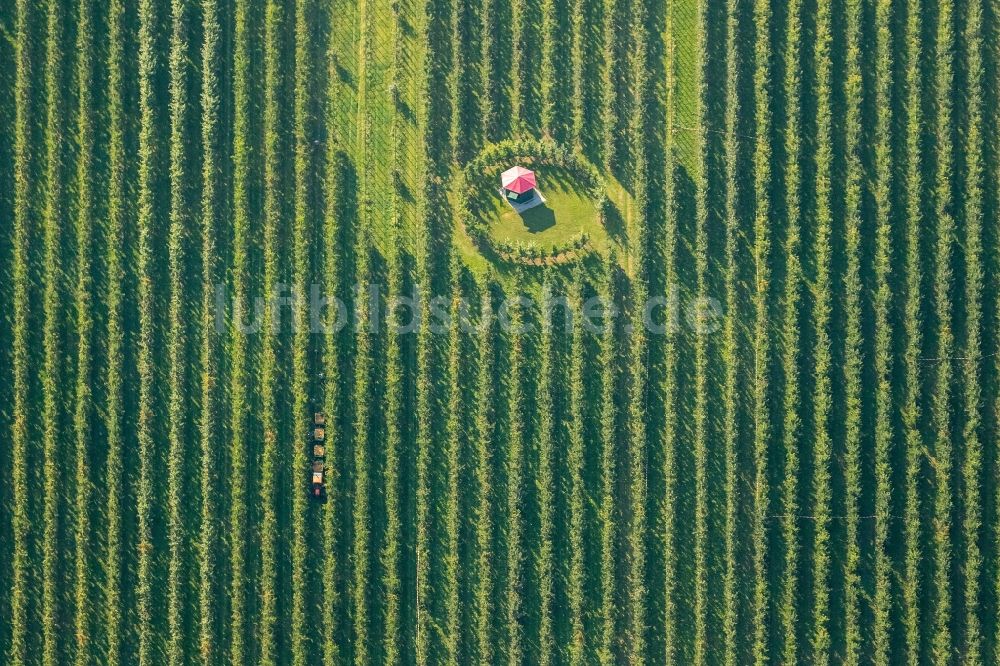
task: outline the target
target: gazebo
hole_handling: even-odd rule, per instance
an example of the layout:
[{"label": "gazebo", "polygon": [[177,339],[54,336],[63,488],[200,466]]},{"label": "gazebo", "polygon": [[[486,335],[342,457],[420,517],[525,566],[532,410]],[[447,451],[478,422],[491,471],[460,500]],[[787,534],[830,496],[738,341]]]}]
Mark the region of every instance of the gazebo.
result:
[{"label": "gazebo", "polygon": [[534,172],[521,166],[514,166],[501,174],[501,181],[503,189],[503,195],[509,200],[514,203],[523,203],[533,198],[535,194],[536,180]]}]

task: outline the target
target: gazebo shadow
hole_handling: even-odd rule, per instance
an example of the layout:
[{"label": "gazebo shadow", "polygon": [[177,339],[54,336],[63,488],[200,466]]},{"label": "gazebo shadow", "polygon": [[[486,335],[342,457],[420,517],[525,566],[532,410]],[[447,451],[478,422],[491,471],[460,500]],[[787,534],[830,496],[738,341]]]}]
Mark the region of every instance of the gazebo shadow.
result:
[{"label": "gazebo shadow", "polygon": [[539,233],[551,228],[556,224],[555,212],[545,204],[534,207],[521,213],[520,216],[525,226],[530,233]]}]

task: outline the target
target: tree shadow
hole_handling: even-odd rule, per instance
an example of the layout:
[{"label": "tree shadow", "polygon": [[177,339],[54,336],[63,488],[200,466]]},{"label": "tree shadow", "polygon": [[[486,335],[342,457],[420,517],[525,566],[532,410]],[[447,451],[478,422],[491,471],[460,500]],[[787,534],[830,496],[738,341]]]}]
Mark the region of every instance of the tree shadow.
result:
[{"label": "tree shadow", "polygon": [[604,217],[603,224],[609,236],[613,239],[621,243],[626,239],[626,234],[625,223],[617,206],[609,202],[604,211]]}]

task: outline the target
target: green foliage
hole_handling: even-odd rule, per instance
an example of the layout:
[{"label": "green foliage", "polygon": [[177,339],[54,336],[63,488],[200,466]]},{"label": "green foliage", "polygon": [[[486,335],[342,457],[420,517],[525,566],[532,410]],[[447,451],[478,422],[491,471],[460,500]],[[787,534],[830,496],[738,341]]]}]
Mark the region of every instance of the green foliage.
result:
[{"label": "green foliage", "polygon": [[771,246],[769,228],[771,213],[770,190],[771,186],[772,78],[772,56],[771,35],[773,16],[768,0],[754,0],[755,48],[754,88],[757,92],[755,108],[754,196],[756,202],[754,226],[754,258],[756,273],[754,296],[753,370],[754,474],[753,489],[752,558],[755,581],[753,599],[753,659],[758,665],[767,662],[769,590],[767,517],[770,507],[767,451],[770,433],[770,418],[768,401],[770,366],[770,333],[768,327],[769,314]]},{"label": "green foliage", "polygon": [[489,145],[467,164],[464,170],[466,184],[471,185],[478,185],[484,182],[493,182],[500,171],[506,169],[510,162],[526,162],[543,166],[548,165],[557,165],[568,169],[595,198],[605,197],[603,185],[603,178],[599,170],[580,153],[569,147],[551,140],[511,139]]},{"label": "green foliage", "polygon": [[[323,535],[324,550],[323,577],[323,653],[325,666],[339,664],[342,653],[338,641],[342,625],[338,620],[343,608],[339,593],[341,544],[340,537],[345,532],[341,523],[346,521],[342,500],[345,483],[343,472],[335,465],[330,465],[327,479],[328,491],[328,506],[324,516]],[[325,277],[324,285],[328,293],[341,293],[346,278],[342,273],[346,253],[342,247],[343,227],[351,219],[349,209],[349,163],[345,154],[330,142],[325,182],[327,195],[323,235],[325,251],[324,261]],[[341,414],[348,399],[342,380],[345,374],[346,337],[335,330],[324,335],[323,361],[325,376],[325,412],[328,416],[326,436],[328,460],[340,461],[344,459],[340,450],[345,437]],[[390,290],[396,283],[390,282]]]},{"label": "green foliage", "polygon": [[124,574],[124,507],[125,390],[123,380],[126,347],[124,306],[125,294],[124,275],[127,258],[124,253],[125,228],[132,215],[126,173],[126,143],[127,117],[125,113],[125,45],[124,6],[119,0],[112,0],[109,12],[109,57],[108,110],[109,132],[108,147],[109,159],[107,253],[107,351],[105,425],[107,436],[107,500],[105,509],[107,522],[105,574],[106,579],[103,623],[109,663],[121,663],[124,633],[123,609],[125,605]]},{"label": "green foliage", "polygon": [[[529,125],[529,115],[532,111],[531,98],[533,91],[533,82],[534,72],[530,70],[528,56],[532,49],[528,41],[528,13],[536,11],[535,5],[530,6],[519,3],[511,3],[511,64],[509,72],[510,88],[510,128],[512,132],[519,134],[526,132]],[[503,76],[505,72],[496,72],[496,76]]]},{"label": "green foliage", "polygon": [[[599,170],[580,153],[549,140],[508,140],[489,146],[467,164],[459,179],[457,187],[459,205],[456,214],[466,232],[476,245],[482,248],[491,248],[503,258],[509,258],[515,261],[535,259],[537,255],[529,255],[530,245],[518,248],[518,244],[493,240],[489,232],[487,216],[479,209],[481,205],[477,202],[477,193],[494,191],[501,172],[515,162],[537,167],[558,166],[568,171],[587,192],[604,224],[608,218],[610,203]],[[575,250],[583,250],[589,245],[587,235],[582,232],[551,249],[553,257]]]},{"label": "green foliage", "polygon": [[906,662],[911,665],[919,663],[922,646],[922,612],[920,598],[921,589],[922,531],[920,484],[920,471],[925,445],[921,424],[922,375],[919,359],[923,350],[922,321],[921,229],[923,224],[923,131],[923,80],[921,66],[923,24],[919,5],[916,0],[907,15],[906,186],[906,296],[904,326],[906,342],[904,381],[905,389],[902,418],[906,447],[905,507],[906,547],[903,601],[905,610]]},{"label": "green foliage", "polygon": [[319,29],[315,17],[320,13],[317,6],[304,0],[295,4],[295,37],[294,170],[293,285],[293,314],[292,395],[291,462],[293,473],[290,480],[291,508],[294,515],[303,518],[293,522],[291,538],[291,628],[286,634],[291,642],[292,665],[299,666],[315,663],[311,638],[315,626],[310,577],[310,545],[312,529],[317,522],[301,480],[309,471],[308,438],[309,424],[313,402],[310,389],[312,385],[312,336],[308,296],[315,275],[312,263],[312,232],[318,221],[316,200],[318,193],[314,175],[320,163],[313,142],[318,124],[314,114],[318,106],[312,60],[316,51],[315,35]]},{"label": "green foliage", "polygon": [[785,60],[786,64],[785,94],[788,111],[785,132],[785,149],[788,162],[785,170],[787,225],[784,251],[786,258],[783,329],[782,335],[784,382],[783,442],[785,451],[781,504],[784,516],[781,527],[784,544],[784,579],[780,603],[781,633],[784,637],[782,655],[784,660],[793,663],[800,658],[798,612],[800,600],[799,579],[799,563],[800,551],[798,518],[799,510],[799,480],[802,467],[799,452],[803,431],[800,414],[802,403],[799,381],[802,276],[800,227],[801,223],[802,152],[801,139],[802,111],[802,74],[800,70],[802,53],[802,4],[796,0],[789,5]]},{"label": "green foliage", "polygon": [[[386,378],[387,427],[386,442],[386,504],[387,510],[386,541],[382,556],[384,576],[383,583],[386,594],[385,658],[388,663],[397,663],[401,657],[402,588],[401,570],[403,553],[402,512],[402,465],[403,427],[406,421],[404,387],[404,352],[400,335],[390,334],[387,339]],[[402,241],[397,214],[394,244],[390,250],[388,270],[388,290],[389,304],[404,294],[403,273]],[[387,321],[390,331],[402,325],[397,308],[388,308]]]},{"label": "green foliage", "polygon": [[200,479],[201,487],[201,522],[198,546],[199,604],[198,656],[204,663],[215,663],[223,652],[220,646],[222,635],[219,619],[222,607],[220,596],[222,589],[220,505],[217,490],[222,477],[218,469],[222,459],[218,452],[215,424],[219,408],[224,402],[219,384],[221,346],[217,337],[214,304],[215,285],[220,281],[218,254],[218,238],[224,222],[220,197],[224,189],[221,174],[226,149],[223,144],[220,117],[222,102],[219,93],[220,82],[218,72],[222,56],[222,30],[219,3],[215,0],[209,0],[203,4],[202,28],[203,32],[201,104],[202,108],[201,140],[204,152],[202,167],[201,235],[202,283],[201,287],[200,408],[199,434],[201,457]]},{"label": "green foliage", "polygon": [[[432,494],[431,463],[432,447],[435,443],[432,424],[434,391],[430,365],[433,357],[432,334],[428,329],[428,324],[422,322],[418,333],[417,348],[417,377],[416,384],[417,396],[416,525],[416,589],[417,593],[416,612],[416,649],[418,662],[427,663],[431,660],[434,646],[432,634],[432,587],[437,581],[432,580],[433,571],[431,564],[433,542],[432,505],[434,498]],[[429,258],[425,256],[423,264],[419,269],[425,284],[429,283],[428,264]]]},{"label": "green foliage", "polygon": [[651,62],[649,24],[650,9],[644,0],[639,0],[632,8],[632,83],[634,95],[632,106],[632,156],[634,160],[633,186],[635,194],[636,215],[629,233],[629,249],[632,272],[631,312],[628,367],[631,380],[628,400],[629,466],[630,487],[628,495],[631,513],[628,532],[628,616],[626,656],[631,663],[641,663],[648,658],[648,604],[646,582],[648,574],[647,534],[650,528],[648,522],[648,491],[647,460],[650,434],[648,420],[649,398],[649,347],[647,333],[642,317],[649,292],[649,259],[651,194],[649,137],[651,108],[653,104],[650,71]]},{"label": "green foliage", "polygon": [[489,29],[500,20],[500,0],[482,0],[483,28],[481,38],[481,74],[480,79],[483,85],[483,89],[480,100],[481,105],[482,135],[485,141],[492,142],[499,141],[505,127],[501,116],[500,99],[502,88],[497,83],[504,74],[497,68],[501,46],[497,37],[497,31]]},{"label": "green foliage", "polygon": [[492,282],[485,280],[480,287],[482,303],[482,316],[478,331],[480,338],[476,391],[478,399],[475,427],[476,447],[476,486],[478,494],[475,516],[476,563],[475,610],[476,655],[480,663],[492,663],[496,651],[494,637],[495,590],[494,559],[494,509],[495,493],[493,445],[495,440],[496,393],[494,388],[496,364],[495,331],[493,324]]},{"label": "green foliage", "polygon": [[[417,402],[416,519],[416,585],[417,591],[416,614],[416,649],[418,662],[429,663],[432,647],[431,638],[428,634],[432,631],[430,599],[432,582],[431,577],[431,508],[430,449],[433,441],[431,432],[432,406],[433,395],[429,364],[432,352],[430,334],[427,330],[427,325],[422,323],[417,340]],[[423,277],[427,276],[422,268]]]},{"label": "green foliage", "polygon": [[159,338],[158,329],[162,326],[156,305],[160,298],[157,291],[156,246],[164,216],[156,189],[162,179],[161,166],[165,145],[163,112],[159,107],[156,85],[161,66],[158,62],[159,27],[161,22],[160,8],[151,0],[141,0],[139,7],[139,105],[141,116],[139,135],[138,245],[137,267],[139,286],[138,300],[139,310],[138,371],[139,375],[138,440],[139,473],[137,506],[138,518],[138,585],[139,665],[148,666],[163,660],[163,630],[161,609],[157,607],[161,595],[158,588],[161,583],[158,550],[163,545],[156,542],[154,485],[162,470],[156,469],[157,451],[164,429],[157,427],[160,390],[158,379],[162,364],[157,356]]},{"label": "green foliage", "polygon": [[[694,648],[693,661],[698,666],[706,664],[708,624],[708,494],[708,442],[710,435],[707,411],[708,387],[709,342],[706,333],[694,331],[694,475],[695,497],[694,520]],[[704,3],[700,3],[698,13],[699,54],[698,125],[702,130],[698,136],[698,157],[696,183],[695,237],[694,242],[696,291],[699,299],[708,299],[709,242],[708,229],[710,222],[708,182],[709,176],[708,164],[710,147],[705,135],[711,123],[708,108],[710,103],[709,94],[710,59],[704,42],[708,33],[708,11]]]},{"label": "green foliage", "polygon": [[282,435],[280,431],[281,387],[285,379],[279,366],[279,341],[280,315],[275,295],[283,274],[281,248],[285,197],[287,193],[284,186],[285,164],[283,157],[284,105],[281,55],[286,27],[284,6],[276,0],[268,0],[265,4],[264,42],[263,121],[263,292],[265,299],[262,329],[260,371],[260,406],[263,429],[263,449],[260,476],[261,531],[260,580],[260,619],[258,625],[261,664],[271,666],[279,661],[279,617],[278,612],[279,556],[278,509]]},{"label": "green foliage", "polygon": [[[64,90],[68,66],[62,44],[66,36],[67,12],[62,3],[53,3],[49,5],[47,28],[45,86],[47,103],[46,126],[46,195],[44,215],[44,315],[43,334],[44,356],[42,371],[44,437],[47,442],[60,442],[67,434],[58,413],[68,393],[63,389],[63,358],[65,351],[63,302],[68,293],[62,269],[62,227],[69,210],[67,192],[64,184],[68,142],[64,132],[69,117]],[[58,474],[46,474],[44,485],[42,576],[42,625],[43,629],[42,662],[45,666],[54,666],[64,659],[60,638],[63,627],[57,614],[62,587],[61,524],[60,505],[65,501]],[[44,462],[46,469],[53,469],[57,463],[55,446],[44,446]]]},{"label": "green foliage", "polygon": [[619,166],[624,160],[623,148],[627,105],[625,88],[628,32],[627,3],[622,0],[603,0],[603,48],[601,125],[603,129],[601,152],[604,168],[610,171]]},{"label": "green foliage", "polygon": [[952,545],[953,477],[954,456],[952,439],[954,435],[951,408],[952,399],[954,334],[952,330],[953,248],[956,232],[953,184],[954,172],[953,110],[952,88],[954,84],[955,18],[952,0],[942,0],[938,5],[936,46],[935,117],[936,163],[934,190],[934,213],[936,228],[934,255],[935,274],[933,287],[937,350],[936,374],[931,404],[933,440],[934,496],[933,508],[933,578],[934,598],[931,655],[939,663],[951,659],[955,647],[952,632]]},{"label": "green foliage", "polygon": [[892,379],[893,366],[892,357],[893,330],[891,320],[892,295],[890,281],[892,277],[892,190],[893,172],[891,138],[893,118],[891,103],[893,72],[891,23],[893,19],[892,0],[880,0],[876,6],[876,105],[879,111],[876,124],[875,147],[876,182],[874,191],[876,206],[875,292],[874,305],[876,336],[875,342],[876,422],[874,435],[875,495],[875,513],[873,627],[873,658],[877,665],[884,666],[892,660],[891,645],[893,591],[893,563],[888,551],[892,519],[892,481],[891,449],[894,433],[892,422],[895,413]]},{"label": "green foliage", "polygon": [[[994,13],[980,0],[967,4],[850,0],[845,4],[727,0],[726,4],[548,0],[535,7],[484,0],[315,4],[238,0],[230,22],[218,1],[41,3],[18,0],[0,20],[9,62],[0,67],[0,107],[8,110],[0,143],[7,235],[0,239],[0,279],[8,281],[8,372],[0,379],[9,444],[0,454],[0,521],[9,585],[0,602],[0,647],[5,663],[435,663],[871,663],[984,662],[996,656],[995,506],[990,471],[996,426],[988,316],[996,295],[987,282],[996,248],[991,56],[987,49]],[[542,217],[499,215],[481,195],[512,161],[539,165],[549,197],[549,219],[587,218],[543,235]],[[596,331],[575,315],[564,328],[520,301],[506,331],[495,299],[567,293],[575,311],[589,306],[590,284],[610,306]],[[304,424],[314,410],[327,414],[327,503],[311,502],[301,488],[308,461]],[[306,326],[312,282],[358,311],[321,334]],[[385,307],[411,290],[451,297],[421,312],[417,336],[391,335],[407,307]],[[724,298],[722,327],[714,338],[696,329],[698,297]],[[475,336],[459,317],[472,290],[483,308]],[[290,281],[297,299],[263,306],[257,299]],[[374,300],[350,293],[355,282],[386,282]],[[645,327],[645,314],[667,325],[662,335]],[[442,334],[431,325],[445,311],[452,316]]]},{"label": "green foliage", "polygon": [[[677,472],[679,421],[676,409],[678,402],[678,367],[676,331],[677,318],[675,309],[668,308],[663,346],[664,365],[663,376],[663,465],[664,487],[663,510],[664,536],[663,550],[664,572],[664,594],[665,662],[672,665],[677,662],[680,644],[678,578],[679,567],[677,527],[679,523],[677,505],[679,476]],[[678,283],[678,251],[680,231],[680,203],[679,186],[680,174],[677,161],[676,134],[667,132],[664,192],[666,221],[663,244],[663,273],[668,290]],[[668,69],[668,99],[673,100],[677,87],[676,79]],[[674,104],[667,104],[667,127],[673,126],[675,115]]]},{"label": "green foliage", "polygon": [[94,367],[93,264],[93,238],[96,205],[94,189],[96,104],[94,99],[95,73],[95,42],[94,7],[89,0],[79,2],[77,79],[79,83],[79,102],[76,128],[79,144],[76,241],[77,249],[77,270],[75,290],[76,311],[75,328],[77,333],[75,405],[74,410],[76,455],[75,592],[75,663],[81,666],[91,662],[93,649],[95,578],[95,561],[92,534],[91,439],[93,435],[94,403],[92,384],[95,379]]},{"label": "green foliage", "polygon": [[964,383],[962,440],[964,444],[964,462],[962,474],[964,514],[962,521],[962,539],[965,545],[963,604],[965,615],[963,658],[972,664],[982,660],[983,630],[980,580],[984,566],[980,545],[982,537],[982,492],[983,446],[981,434],[983,423],[981,407],[982,397],[982,303],[984,279],[983,253],[984,189],[984,110],[983,88],[985,76],[983,31],[984,3],[976,1],[967,5],[965,33],[968,125],[966,132],[964,209],[965,299]]},{"label": "green foliage", "polygon": [[184,620],[189,560],[189,545],[185,527],[186,515],[185,469],[187,460],[187,442],[189,434],[187,405],[188,387],[188,298],[186,277],[188,257],[187,237],[194,225],[195,210],[191,194],[193,177],[188,167],[192,159],[193,138],[189,134],[190,123],[188,117],[190,75],[188,51],[192,5],[186,0],[173,0],[172,5],[172,26],[169,57],[170,91],[170,177],[171,201],[169,225],[168,256],[170,289],[169,306],[169,384],[168,521],[168,535],[169,545],[167,607],[169,635],[166,655],[170,663],[182,663],[185,659]]},{"label": "green foliage", "polygon": [[570,560],[568,590],[570,618],[569,622],[570,632],[569,655],[571,663],[583,663],[589,656],[588,644],[593,646],[593,639],[588,640],[586,633],[587,595],[588,577],[586,571],[586,533],[587,519],[586,510],[590,500],[585,482],[586,462],[584,419],[584,408],[586,399],[584,350],[585,343],[583,325],[581,320],[585,279],[582,271],[577,271],[573,276],[573,283],[570,289],[569,303],[572,310],[569,377],[569,417],[568,421],[569,447],[567,458],[570,482],[569,521]]},{"label": "green foliage", "polygon": [[354,488],[353,499],[353,577],[352,622],[354,629],[354,655],[356,664],[369,664],[370,620],[369,604],[371,531],[371,486],[370,439],[372,414],[371,395],[374,367],[373,355],[374,335],[372,328],[372,313],[367,290],[372,281],[371,230],[363,220],[356,247],[357,283],[363,287],[356,300],[357,331],[355,349],[355,372],[353,400],[355,418],[353,437],[354,454],[353,471]]},{"label": "green foliage", "polygon": [[817,14],[817,33],[813,56],[816,70],[816,119],[817,133],[815,193],[816,203],[816,228],[814,240],[815,274],[813,317],[815,329],[813,357],[814,372],[813,409],[814,419],[812,513],[815,517],[814,526],[812,561],[813,578],[810,657],[815,663],[824,664],[829,661],[832,645],[830,630],[831,537],[830,530],[832,499],[831,479],[833,459],[831,427],[832,389],[831,312],[832,308],[831,247],[833,213],[832,188],[833,169],[832,66],[832,9],[829,3],[820,3]]},{"label": "green foliage", "polygon": [[[476,92],[475,88],[478,83],[473,47],[475,36],[473,22],[474,3],[469,0],[456,0],[452,5],[452,31],[451,104],[452,108],[451,125],[451,143],[455,162],[460,165],[465,163],[472,155],[478,144]],[[397,49],[401,40],[397,36]]]},{"label": "green foliage", "polygon": [[463,341],[460,327],[461,265],[453,256],[451,270],[451,301],[449,331],[448,376],[449,380],[448,401],[447,497],[446,512],[447,552],[445,568],[447,640],[447,663],[455,665],[463,663],[462,636],[463,617],[461,543],[461,492],[464,475],[463,468],[462,446],[465,436],[462,418],[464,408],[460,375]]},{"label": "green foliage", "polygon": [[571,87],[572,101],[571,125],[569,129],[569,134],[574,150],[581,153],[584,149],[586,116],[585,106],[586,102],[584,53],[587,46],[585,33],[586,25],[585,21],[586,4],[585,0],[574,0],[572,11],[572,34],[571,53],[572,75]]},{"label": "green foliage", "polygon": [[507,463],[507,496],[506,507],[507,519],[506,548],[507,552],[506,597],[505,605],[507,629],[506,642],[507,646],[506,655],[508,663],[515,664],[523,662],[527,648],[523,623],[524,609],[525,545],[523,506],[525,493],[524,471],[526,451],[524,418],[526,410],[523,387],[526,316],[523,303],[512,302],[510,310],[510,352]]},{"label": "green foliage", "polygon": [[539,500],[539,562],[538,567],[540,606],[539,662],[546,666],[551,665],[556,658],[554,629],[555,561],[553,538],[555,530],[555,496],[554,479],[556,424],[553,416],[555,387],[556,383],[554,363],[554,336],[551,307],[553,286],[547,279],[542,285],[540,354],[541,358],[536,400],[538,407],[538,466],[537,493]]},{"label": "green foliage", "polygon": [[727,4],[726,81],[725,157],[726,162],[725,225],[725,292],[727,317],[723,334],[723,359],[725,366],[724,393],[725,505],[725,576],[723,586],[723,602],[724,664],[734,666],[739,662],[738,648],[740,619],[739,556],[737,550],[740,537],[739,448],[742,436],[740,387],[743,367],[736,314],[740,307],[740,288],[738,246],[740,230],[747,221],[742,205],[743,187],[739,172],[739,164],[746,152],[739,126],[742,108],[739,88],[745,76],[743,63],[740,57],[741,15],[744,10],[742,0],[729,0]]},{"label": "green foliage", "polygon": [[540,116],[542,136],[556,140],[562,139],[562,129],[559,109],[560,77],[557,72],[560,68],[559,51],[561,47],[557,5],[556,0],[541,0],[541,31],[540,38],[541,46],[540,83],[541,105]]},{"label": "green foliage", "polygon": [[251,310],[251,272],[254,268],[250,254],[253,243],[253,226],[257,221],[253,209],[256,198],[254,157],[257,146],[251,142],[253,124],[252,119],[253,53],[251,37],[255,29],[249,3],[241,2],[236,5],[234,66],[233,203],[233,273],[234,309],[230,340],[231,360],[231,383],[229,391],[231,397],[230,456],[232,471],[229,491],[231,533],[230,537],[231,603],[230,631],[231,635],[230,656],[233,663],[243,663],[253,654],[250,639],[250,594],[252,587],[248,565],[254,558],[247,542],[253,532],[245,527],[250,513],[247,506],[252,500],[248,478],[253,458],[250,447],[254,440],[248,434],[251,422],[247,415],[253,404],[250,395],[254,359],[249,343],[251,338],[239,325]]},{"label": "green foliage", "polygon": [[31,45],[40,39],[37,20],[30,2],[19,0],[17,4],[15,100],[16,108],[14,147],[14,220],[12,253],[13,301],[13,417],[11,452],[13,505],[12,514],[13,553],[11,591],[11,642],[9,656],[12,662],[23,663],[27,661],[32,638],[29,625],[34,621],[30,599],[32,595],[32,578],[29,568],[32,555],[31,514],[28,498],[32,495],[29,473],[29,440],[32,436],[29,420],[34,410],[28,411],[34,398],[30,376],[32,308],[31,304],[38,295],[31,289],[32,275],[31,240],[38,232],[38,214],[34,200],[36,193],[32,178],[36,160],[31,140],[33,118],[38,84],[32,77],[33,58]]},{"label": "green foliage", "polygon": [[[601,493],[599,515],[601,554],[600,559],[600,575],[601,605],[600,610],[601,630],[598,657],[601,664],[617,664],[620,645],[620,611],[618,601],[619,587],[617,577],[619,551],[619,515],[616,500],[616,491],[618,475],[617,455],[618,437],[618,413],[615,396],[619,393],[620,381],[618,366],[619,342],[613,318],[605,316],[602,325],[600,354],[601,374],[601,391],[600,430],[601,452],[600,465]],[[606,308],[617,307],[616,262],[612,256],[605,260],[599,296]]]},{"label": "green foliage", "polygon": [[846,664],[859,664],[862,639],[861,559],[860,526],[862,431],[862,286],[861,282],[862,210],[864,191],[862,117],[861,49],[863,10],[860,0],[849,0],[847,7],[847,65],[845,93],[848,103],[846,119],[846,148],[847,156],[845,242],[847,262],[844,278],[845,304],[844,371],[846,411],[845,426],[845,519],[846,559],[844,564]]},{"label": "green foliage", "polygon": [[524,243],[517,241],[513,243],[503,240],[491,240],[493,248],[501,259],[517,264],[533,264],[540,260],[547,265],[557,264],[569,259],[573,259],[589,253],[593,250],[590,241],[590,236],[585,231],[581,231],[564,242],[555,244],[549,247],[541,247],[533,242]]}]

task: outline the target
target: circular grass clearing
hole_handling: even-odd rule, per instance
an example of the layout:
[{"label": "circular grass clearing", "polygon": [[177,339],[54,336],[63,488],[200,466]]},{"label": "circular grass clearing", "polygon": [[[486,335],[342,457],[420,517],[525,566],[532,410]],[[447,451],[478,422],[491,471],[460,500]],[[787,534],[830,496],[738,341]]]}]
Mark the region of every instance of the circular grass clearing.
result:
[{"label": "circular grass clearing", "polygon": [[520,213],[503,200],[495,188],[479,195],[490,200],[481,207],[482,214],[489,215],[488,232],[495,245],[497,240],[511,245],[532,243],[540,248],[564,247],[582,232],[591,239],[602,236],[604,232],[593,198],[584,188],[579,187],[572,173],[564,167],[555,165],[536,166],[537,191],[545,199],[543,203]]},{"label": "circular grass clearing", "polygon": [[[614,207],[608,200],[599,172],[582,157],[552,143],[522,141],[497,144],[488,148],[466,167],[460,192],[463,227],[471,240],[485,256],[511,263],[540,266],[571,263],[596,250],[605,250],[609,241],[604,219],[609,213],[616,218]],[[514,164],[534,169],[537,181],[537,194],[543,201],[529,208],[518,210],[504,199],[500,191],[500,173]]]}]

